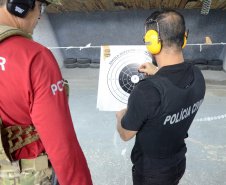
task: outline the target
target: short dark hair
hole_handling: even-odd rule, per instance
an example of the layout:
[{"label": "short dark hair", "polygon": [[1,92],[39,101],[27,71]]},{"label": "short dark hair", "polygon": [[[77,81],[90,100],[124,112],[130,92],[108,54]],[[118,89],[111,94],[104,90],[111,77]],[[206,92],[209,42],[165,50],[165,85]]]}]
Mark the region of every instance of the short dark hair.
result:
[{"label": "short dark hair", "polygon": [[[182,47],[184,43],[185,29],[185,21],[183,16],[179,13],[173,10],[167,9],[169,10],[154,11],[146,20],[146,29],[147,31],[153,29],[157,31],[157,25],[156,21],[158,22],[159,26],[159,34],[162,41],[162,47],[166,47],[164,48],[176,46],[178,49]],[[152,20],[156,20],[155,21],[150,21]]]},{"label": "short dark hair", "polygon": [[6,1],[7,0],[0,0],[0,6],[1,6],[5,5]]}]

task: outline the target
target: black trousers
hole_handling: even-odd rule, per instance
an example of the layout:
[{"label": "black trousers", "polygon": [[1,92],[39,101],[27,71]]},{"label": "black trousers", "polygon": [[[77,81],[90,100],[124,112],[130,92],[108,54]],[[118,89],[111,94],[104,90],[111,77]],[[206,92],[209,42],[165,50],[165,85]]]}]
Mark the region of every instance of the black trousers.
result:
[{"label": "black trousers", "polygon": [[182,177],[185,171],[186,165],[186,158],[184,158],[176,165],[170,168],[163,171],[154,172],[150,172],[149,174],[144,176],[142,173],[133,166],[132,170],[133,180],[133,185],[177,185]]}]

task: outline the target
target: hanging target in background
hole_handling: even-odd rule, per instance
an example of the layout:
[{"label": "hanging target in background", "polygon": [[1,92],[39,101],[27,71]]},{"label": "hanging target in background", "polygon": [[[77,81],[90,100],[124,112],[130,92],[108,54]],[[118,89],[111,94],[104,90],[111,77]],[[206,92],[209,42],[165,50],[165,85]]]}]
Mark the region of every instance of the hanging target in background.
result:
[{"label": "hanging target in background", "polygon": [[140,65],[145,62],[152,62],[148,52],[143,50],[128,50],[128,51],[118,55],[118,56],[111,61],[112,64],[108,72],[107,81],[108,87],[111,93],[116,99],[125,104],[127,104],[129,95],[140,80],[144,79],[144,74],[138,72]]}]

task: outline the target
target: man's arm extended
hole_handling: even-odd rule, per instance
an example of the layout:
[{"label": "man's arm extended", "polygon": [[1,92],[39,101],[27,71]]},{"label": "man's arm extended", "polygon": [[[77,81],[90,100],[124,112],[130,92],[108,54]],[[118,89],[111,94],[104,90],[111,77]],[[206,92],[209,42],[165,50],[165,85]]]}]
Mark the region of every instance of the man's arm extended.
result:
[{"label": "man's arm extended", "polygon": [[121,138],[123,139],[121,140],[128,141],[134,137],[138,131],[133,131],[127,130],[123,128],[122,129],[121,122],[121,121],[126,112],[127,109],[122,109],[121,111],[116,114],[117,120],[117,129]]},{"label": "man's arm extended", "polygon": [[147,62],[143,64],[142,64],[139,69],[139,71],[145,74],[145,76],[152,75],[154,75],[158,70],[152,63],[148,62]]}]

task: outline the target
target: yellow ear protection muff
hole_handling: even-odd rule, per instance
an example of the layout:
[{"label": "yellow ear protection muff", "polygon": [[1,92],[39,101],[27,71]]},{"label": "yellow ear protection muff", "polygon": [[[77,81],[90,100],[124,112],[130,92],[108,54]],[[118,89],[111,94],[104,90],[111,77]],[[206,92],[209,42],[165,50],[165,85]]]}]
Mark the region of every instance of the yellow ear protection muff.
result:
[{"label": "yellow ear protection muff", "polygon": [[145,35],[144,37],[144,41],[148,50],[151,54],[158,54],[161,50],[161,39],[159,33],[159,25],[157,21],[155,20],[150,20],[145,23],[148,24],[146,23],[156,22],[157,26],[157,31],[153,30],[149,30]]},{"label": "yellow ear protection muff", "polygon": [[187,38],[189,33],[189,28],[187,32],[185,31],[184,43],[182,47],[182,50],[184,48],[187,42]]},{"label": "yellow ear protection muff", "polygon": [[[148,50],[151,54],[158,54],[161,50],[161,39],[159,33],[159,25],[157,21],[155,20],[150,20],[145,23],[148,24],[146,23],[156,22],[157,26],[157,31],[153,30],[150,30],[145,34],[144,39],[144,43],[145,43]],[[184,48],[187,42],[187,38],[189,33],[189,28],[187,32],[185,30],[184,43],[182,47],[182,49]]]}]

